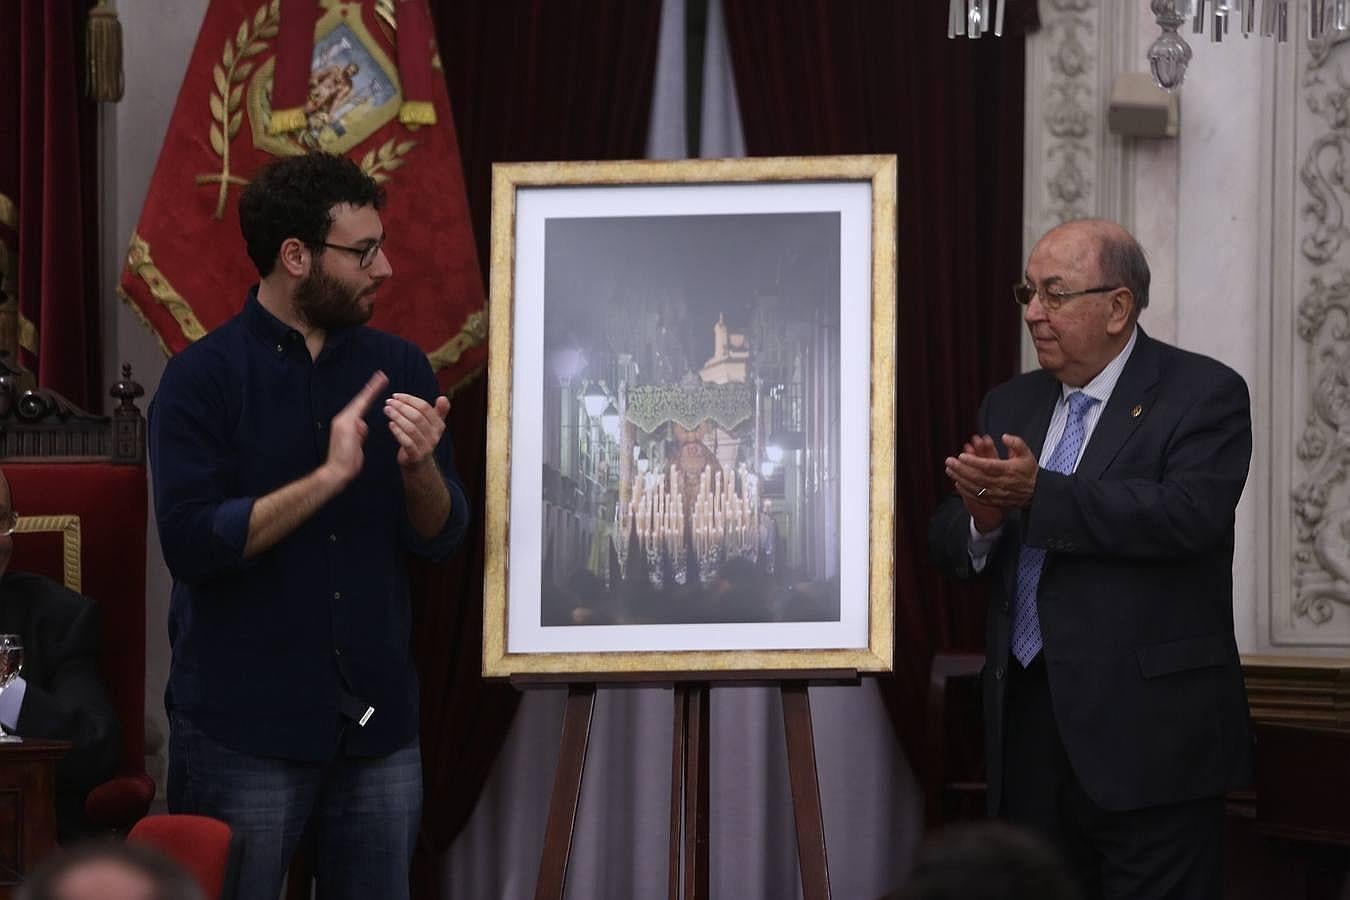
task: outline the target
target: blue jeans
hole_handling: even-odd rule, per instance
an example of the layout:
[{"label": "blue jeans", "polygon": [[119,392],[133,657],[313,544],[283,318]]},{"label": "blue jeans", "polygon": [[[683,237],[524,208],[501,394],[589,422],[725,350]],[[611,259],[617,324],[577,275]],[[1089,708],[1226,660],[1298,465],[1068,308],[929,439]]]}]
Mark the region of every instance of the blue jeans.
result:
[{"label": "blue jeans", "polygon": [[317,895],[320,900],[368,900],[372,898],[408,899],[409,869],[420,822],[422,798],[421,756],[418,740],[388,756],[375,758],[341,757],[326,763],[312,763],[240,754],[211,739],[179,713],[171,713],[167,796],[170,812],[208,815],[226,821],[243,839],[237,896],[251,900],[272,900],[279,897],[287,868],[307,825],[313,830]]}]

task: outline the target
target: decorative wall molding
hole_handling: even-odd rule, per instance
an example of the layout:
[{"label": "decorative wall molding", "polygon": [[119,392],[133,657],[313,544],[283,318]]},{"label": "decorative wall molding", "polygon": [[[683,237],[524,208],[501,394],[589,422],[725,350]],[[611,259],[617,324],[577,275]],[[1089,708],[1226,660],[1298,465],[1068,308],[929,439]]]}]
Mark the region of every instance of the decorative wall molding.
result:
[{"label": "decorative wall molding", "polygon": [[1273,137],[1272,260],[1271,320],[1259,350],[1270,376],[1263,411],[1269,418],[1268,505],[1257,544],[1269,555],[1265,591],[1258,606],[1259,625],[1270,646],[1344,651],[1350,644],[1350,406],[1350,232],[1345,223],[1350,194],[1350,47],[1325,41],[1292,41],[1276,67],[1273,96],[1264,121]]},{"label": "decorative wall molding", "polygon": [[1317,660],[1285,656],[1243,655],[1242,665],[1253,719],[1259,722],[1282,723],[1350,731],[1350,660],[1340,659]]},{"label": "decorative wall molding", "polygon": [[[1117,73],[1138,69],[1136,32],[1138,13],[1134,3],[1105,3],[1100,0],[1040,0],[1041,29],[1027,38],[1025,99],[1023,257],[1046,230],[1069,219],[1098,216],[1115,219],[1129,228],[1133,223],[1133,184],[1126,145],[1106,129],[1107,100]],[[1035,367],[1035,355],[1024,337],[1023,368]]]},{"label": "decorative wall molding", "polygon": [[1041,30],[1028,38],[1026,60],[1024,219],[1024,251],[1048,228],[1065,220],[1087,215],[1096,208],[1097,139],[1101,129],[1101,117],[1097,113],[1097,71],[1100,59],[1100,36],[1098,0],[1041,0]]}]

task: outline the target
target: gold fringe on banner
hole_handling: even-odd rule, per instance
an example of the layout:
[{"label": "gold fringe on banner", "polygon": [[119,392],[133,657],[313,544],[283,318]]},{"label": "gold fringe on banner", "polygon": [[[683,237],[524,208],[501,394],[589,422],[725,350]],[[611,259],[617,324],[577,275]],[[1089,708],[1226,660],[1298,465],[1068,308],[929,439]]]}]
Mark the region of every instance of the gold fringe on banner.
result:
[{"label": "gold fringe on banner", "polygon": [[433,103],[429,101],[406,101],[401,104],[399,115],[400,122],[405,125],[434,125],[437,120]]},{"label": "gold fringe on banner", "polygon": [[88,14],[86,33],[87,75],[86,93],[88,97],[97,102],[116,102],[122,100],[124,88],[122,30],[116,12],[107,5],[107,0],[99,0],[98,4]]},{"label": "gold fringe on banner", "polygon": [[[312,56],[315,40],[319,0],[275,0],[270,7],[276,10],[277,24],[271,99],[272,110],[267,125],[267,134],[278,136],[301,130],[307,126],[306,108],[312,69]],[[355,10],[360,4],[351,4],[350,9]],[[325,8],[332,4],[324,3]]]},{"label": "gold fringe on banner", "polygon": [[465,351],[481,344],[488,338],[488,321],[485,309],[480,309],[469,315],[465,320],[460,332],[448,340],[437,349],[427,354],[428,359],[434,371],[438,371],[457,362]]},{"label": "gold fringe on banner", "polygon": [[282,110],[273,110],[269,119],[267,129],[269,134],[280,135],[303,128],[307,124],[304,108],[291,108]]}]

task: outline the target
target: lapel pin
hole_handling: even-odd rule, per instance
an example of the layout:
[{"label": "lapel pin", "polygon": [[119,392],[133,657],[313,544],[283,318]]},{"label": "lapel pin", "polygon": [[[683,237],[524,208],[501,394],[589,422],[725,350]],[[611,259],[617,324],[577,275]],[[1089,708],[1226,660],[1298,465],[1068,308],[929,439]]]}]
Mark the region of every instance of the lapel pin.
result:
[{"label": "lapel pin", "polygon": [[1143,410],[1142,405],[1136,404],[1131,411],[1131,417],[1136,418],[1140,416]]}]

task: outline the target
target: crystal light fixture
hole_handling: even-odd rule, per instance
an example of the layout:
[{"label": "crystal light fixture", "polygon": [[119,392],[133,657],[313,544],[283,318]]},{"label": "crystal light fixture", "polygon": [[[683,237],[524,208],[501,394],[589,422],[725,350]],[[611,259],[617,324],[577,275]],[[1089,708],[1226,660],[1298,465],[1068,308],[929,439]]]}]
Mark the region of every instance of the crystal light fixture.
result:
[{"label": "crystal light fixture", "polygon": [[1008,0],[950,0],[949,11],[948,37],[967,36],[971,38],[978,38],[992,29],[996,36],[1001,36],[1003,31],[1004,13]]},{"label": "crystal light fixture", "polygon": [[1168,91],[1174,90],[1182,84],[1192,53],[1190,46],[1178,33],[1177,28],[1186,20],[1178,9],[1176,0],[1152,0],[1151,8],[1157,22],[1162,29],[1162,33],[1149,48],[1147,55],[1155,84]]},{"label": "crystal light fixture", "polygon": [[[1287,43],[1291,2],[1301,2],[1309,41],[1319,41],[1350,31],[1350,0],[1150,0],[1150,9],[1163,33],[1150,46],[1147,56],[1155,83],[1167,91],[1177,90],[1183,82],[1193,51],[1178,31],[1187,19],[1191,20],[1193,34],[1204,34],[1208,26],[1211,42],[1222,42],[1232,31],[1246,38],[1255,33]],[[997,37],[1002,34],[1005,6],[1011,0],[949,0],[948,36],[978,38],[992,29]]]},{"label": "crystal light fixture", "polygon": [[[1203,34],[1208,26],[1211,42],[1222,42],[1233,30],[1246,38],[1257,32],[1285,43],[1288,38],[1289,0],[1151,0],[1150,7],[1163,34],[1149,48],[1148,56],[1155,83],[1168,92],[1180,88],[1192,51],[1177,31],[1186,18],[1191,19],[1193,34]],[[1344,30],[1348,0],[1307,0],[1309,39],[1321,39],[1329,29]],[[1257,5],[1262,7],[1258,26]]]}]

